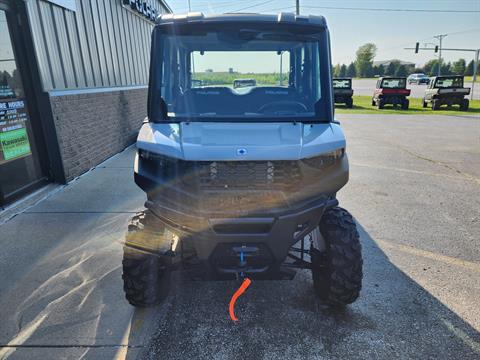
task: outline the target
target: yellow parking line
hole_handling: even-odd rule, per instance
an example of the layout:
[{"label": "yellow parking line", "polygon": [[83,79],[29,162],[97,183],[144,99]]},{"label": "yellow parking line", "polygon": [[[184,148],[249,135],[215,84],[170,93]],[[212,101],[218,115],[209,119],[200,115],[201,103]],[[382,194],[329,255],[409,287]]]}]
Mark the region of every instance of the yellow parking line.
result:
[{"label": "yellow parking line", "polygon": [[480,183],[480,182],[477,178],[470,176],[460,175],[452,175],[448,174],[436,173],[425,171],[409,169],[395,167],[378,165],[372,165],[360,163],[352,162],[349,164],[352,166],[364,167],[369,168],[386,170],[416,174],[422,175],[442,177],[443,178],[449,178],[458,179],[476,182],[476,183]]},{"label": "yellow parking line", "polygon": [[390,241],[376,239],[375,241],[380,245],[384,247],[389,248],[400,251],[405,253],[414,255],[440,262],[447,264],[461,267],[478,272],[480,272],[480,264],[475,262],[468,261],[452,257],[447,256],[432,252],[401,244],[397,244]]}]

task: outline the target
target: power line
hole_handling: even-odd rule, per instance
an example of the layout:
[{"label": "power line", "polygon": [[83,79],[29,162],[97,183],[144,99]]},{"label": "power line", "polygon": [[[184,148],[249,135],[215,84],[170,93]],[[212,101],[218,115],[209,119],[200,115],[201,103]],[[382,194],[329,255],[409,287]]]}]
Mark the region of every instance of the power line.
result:
[{"label": "power line", "polygon": [[[398,49],[400,47],[411,45],[415,40],[410,41],[410,42],[386,48],[379,48],[378,51],[383,52],[389,51],[394,49]],[[480,31],[480,28],[477,28],[473,29],[463,30],[446,34],[449,36],[463,34],[472,32],[476,32]],[[423,41],[429,40],[434,38],[434,36],[429,37],[418,40],[416,40],[420,43],[425,42]]]},{"label": "power line", "polygon": [[429,9],[402,9],[396,8],[398,9],[378,8],[368,8],[346,7],[339,7],[317,6],[308,6],[304,5],[303,8],[316,9],[340,10],[361,11],[374,11],[397,12],[417,12],[440,13],[480,13],[480,11],[470,10],[451,10]]},{"label": "power line", "polygon": [[256,7],[276,1],[277,0],[269,0],[253,5],[249,6],[235,10],[229,12],[237,12],[241,11],[255,7]]}]

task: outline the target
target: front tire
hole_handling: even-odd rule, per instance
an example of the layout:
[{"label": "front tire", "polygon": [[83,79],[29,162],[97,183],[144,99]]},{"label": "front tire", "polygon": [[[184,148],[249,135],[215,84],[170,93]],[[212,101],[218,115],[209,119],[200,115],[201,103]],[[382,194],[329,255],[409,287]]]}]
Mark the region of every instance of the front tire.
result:
[{"label": "front tire", "polygon": [[468,111],[469,107],[469,99],[462,99],[461,105],[460,106],[460,110],[464,111]]},{"label": "front tire", "polygon": [[362,284],[362,279],[363,275],[362,271],[363,263],[359,235],[353,217],[345,210],[339,207],[335,207],[328,210],[324,213],[319,226],[321,234],[325,241],[325,251],[321,252],[313,247],[311,253],[313,283],[316,294],[323,301],[330,305],[337,306],[343,306],[354,302],[359,296]]},{"label": "front tire", "polygon": [[432,99],[432,110],[434,110],[435,111],[440,109],[440,101],[438,99],[434,99],[433,101]]},{"label": "front tire", "polygon": [[170,270],[172,261],[170,256],[155,254],[129,246],[129,244],[139,246],[148,239],[155,238],[155,243],[163,245],[162,253],[171,246],[170,242],[165,235],[165,228],[149,211],[145,211],[138,214],[133,217],[129,224],[124,249],[123,262],[122,260],[123,270],[124,291],[127,301],[132,305],[136,307],[149,307],[157,305],[165,299],[168,294],[170,287]]},{"label": "front tire", "polygon": [[383,109],[385,105],[385,100],[381,98],[380,97],[377,101],[377,108],[379,109]]},{"label": "front tire", "polygon": [[349,108],[353,108],[353,100],[354,99],[351,98],[347,99],[346,103],[346,107]]}]

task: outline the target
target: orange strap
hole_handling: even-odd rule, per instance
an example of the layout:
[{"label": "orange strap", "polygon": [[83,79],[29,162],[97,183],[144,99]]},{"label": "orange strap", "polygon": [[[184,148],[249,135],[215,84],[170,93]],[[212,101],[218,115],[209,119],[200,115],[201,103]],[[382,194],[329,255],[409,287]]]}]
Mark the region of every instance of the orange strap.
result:
[{"label": "orange strap", "polygon": [[229,306],[229,313],[232,320],[233,321],[238,321],[234,313],[234,306],[237,299],[244,293],[251,283],[251,279],[245,278],[239,289],[235,292],[230,301]]}]

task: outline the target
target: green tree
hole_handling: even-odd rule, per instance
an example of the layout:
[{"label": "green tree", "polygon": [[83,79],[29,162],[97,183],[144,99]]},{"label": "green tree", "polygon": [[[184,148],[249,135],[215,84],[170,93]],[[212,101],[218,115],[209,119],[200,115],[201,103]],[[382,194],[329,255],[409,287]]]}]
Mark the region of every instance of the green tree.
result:
[{"label": "green tree", "polygon": [[348,66],[346,76],[352,78],[357,76],[355,64],[353,62]]},{"label": "green tree", "polygon": [[346,77],[347,75],[347,66],[344,64],[342,64],[339,71],[339,77]]},{"label": "green tree", "polygon": [[429,61],[424,65],[424,70],[426,74],[430,76],[434,76],[437,75],[438,69],[438,61],[437,59],[433,59]]},{"label": "green tree", "polygon": [[465,71],[465,75],[468,76],[473,76],[474,62],[472,59],[468,64]]},{"label": "green tree", "polygon": [[341,77],[340,72],[340,68],[341,68],[340,64],[338,64],[333,67],[333,71],[332,72],[334,77]]},{"label": "green tree", "polygon": [[396,66],[394,62],[390,62],[385,71],[385,75],[390,76],[394,76],[394,75],[396,71]]},{"label": "green tree", "polygon": [[452,73],[451,68],[451,64],[450,62],[448,63],[442,63],[441,68],[441,75],[451,75]]},{"label": "green tree", "polygon": [[460,59],[456,61],[452,64],[452,68],[451,70],[453,74],[460,75],[464,75],[466,71],[466,63],[465,59],[461,58]]},{"label": "green tree", "polygon": [[395,76],[401,77],[405,77],[409,74],[408,73],[407,69],[405,65],[400,65],[396,68],[395,72]]},{"label": "green tree", "polygon": [[373,60],[376,54],[377,48],[375,44],[371,43],[367,43],[357,48],[355,64],[357,76],[362,77],[368,77],[372,70],[373,64]]},{"label": "green tree", "polygon": [[374,67],[374,74],[376,77],[376,75],[380,76],[384,76],[385,72],[385,67],[382,65],[380,65],[376,67],[376,70]]}]

